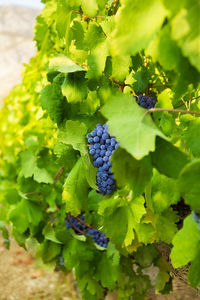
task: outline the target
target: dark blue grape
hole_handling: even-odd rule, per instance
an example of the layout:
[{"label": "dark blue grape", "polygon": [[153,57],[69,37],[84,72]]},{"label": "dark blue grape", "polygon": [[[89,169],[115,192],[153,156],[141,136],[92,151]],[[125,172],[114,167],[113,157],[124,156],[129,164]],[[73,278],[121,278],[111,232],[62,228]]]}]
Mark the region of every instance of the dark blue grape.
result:
[{"label": "dark blue grape", "polygon": [[112,155],[115,150],[119,145],[116,141],[116,139],[108,133],[108,127],[105,123],[103,126],[101,124],[97,124],[96,128],[92,132],[87,135],[89,145],[90,144],[89,148],[89,152],[93,157],[93,165],[98,168],[97,177],[97,185],[100,193],[104,195],[112,192],[115,188],[115,182],[113,178],[113,174],[111,173],[111,169],[112,163],[110,159]]},{"label": "dark blue grape", "polygon": [[[98,136],[95,136],[93,139],[93,141],[96,143],[100,141],[98,140],[100,140]],[[88,141],[89,143],[89,140]]]},{"label": "dark blue grape", "polygon": [[140,94],[137,99],[137,103],[142,107],[148,109],[150,109],[154,107],[156,103],[156,102],[153,97],[149,97],[145,95],[142,95]]}]

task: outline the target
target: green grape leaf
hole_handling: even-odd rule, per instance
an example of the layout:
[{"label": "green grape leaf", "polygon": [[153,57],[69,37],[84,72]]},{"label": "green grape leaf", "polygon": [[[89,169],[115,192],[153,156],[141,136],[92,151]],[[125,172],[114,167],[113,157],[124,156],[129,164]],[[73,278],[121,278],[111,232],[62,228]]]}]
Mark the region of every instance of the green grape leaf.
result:
[{"label": "green grape leaf", "polygon": [[24,199],[22,199],[10,213],[9,218],[18,232],[21,233],[25,232],[29,225],[29,223],[31,224],[38,225],[39,223],[43,218],[42,208],[38,205],[28,200]]},{"label": "green grape leaf", "polygon": [[72,145],[72,147],[76,150],[80,151],[83,154],[87,154],[88,152],[86,144],[86,138],[87,128],[85,124],[78,121],[76,121],[68,120],[65,125],[65,127],[60,130],[59,135],[59,142],[64,143],[62,144]]},{"label": "green grape leaf", "polygon": [[19,175],[22,176],[26,177],[24,178],[32,177],[33,175],[34,180],[40,183],[53,183],[53,178],[51,174],[44,168],[40,168],[37,166],[37,162],[36,158],[32,152],[28,150],[26,150],[20,154],[21,164],[21,170]]},{"label": "green grape leaf", "polygon": [[62,0],[57,3],[56,26],[57,31],[60,39],[66,37],[66,41],[68,42],[68,37],[70,26],[71,20],[71,16],[72,12],[69,7],[64,0]]},{"label": "green grape leaf", "polygon": [[177,186],[177,181],[160,174],[155,170],[154,171],[151,184],[151,198],[148,203],[151,203],[151,209],[152,209],[154,213],[158,214],[162,212],[173,204],[175,204],[179,201],[180,197],[180,192]]},{"label": "green grape leaf", "polygon": [[49,240],[55,243],[62,244],[58,239],[57,240],[56,234],[50,223],[48,223],[44,228],[42,232],[45,237],[46,240]]},{"label": "green grape leaf", "polygon": [[67,100],[69,103],[74,102],[81,102],[87,97],[88,91],[85,78],[85,72],[73,72],[75,73],[70,73],[66,75],[65,79],[62,86],[62,93],[65,97],[66,95]]},{"label": "green grape leaf", "polygon": [[95,0],[80,0],[82,9],[85,14],[91,16],[91,17],[95,16],[98,10],[98,8],[97,1]]},{"label": "green grape leaf", "polygon": [[190,215],[184,220],[184,224],[182,229],[178,231],[173,240],[173,247],[170,256],[173,266],[176,268],[183,266],[190,262],[194,260],[197,253],[199,249],[200,236],[200,232],[197,226],[197,224],[193,219],[192,215]]},{"label": "green grape leaf", "polygon": [[34,172],[34,180],[40,183],[46,183],[46,184],[50,183],[52,184],[54,180],[53,179],[52,175],[44,168],[41,168],[35,167]]},{"label": "green grape leaf", "polygon": [[84,206],[84,202],[86,202],[88,198],[88,192],[89,188],[86,177],[85,173],[85,169],[81,158],[80,158],[72,169],[65,181],[63,192],[62,197],[63,195],[63,200],[66,204],[66,212],[70,212],[75,216],[79,214]]},{"label": "green grape leaf", "polygon": [[43,88],[41,92],[41,96],[40,100],[42,105],[42,108],[47,111],[51,119],[55,122],[59,124],[61,124],[65,117],[65,113],[66,101],[62,95],[61,86],[64,80],[63,74],[59,74],[53,79],[53,83],[48,85]]},{"label": "green grape leaf", "polygon": [[137,160],[135,159],[128,153],[124,150],[120,148],[118,148],[114,153],[112,156],[111,160],[113,164],[112,165],[112,171],[117,182],[117,185],[124,186],[128,185],[127,186],[131,189],[132,189],[135,196],[139,195],[143,192],[146,185],[149,181],[152,175],[152,170],[151,163],[149,157],[146,157],[141,160]]},{"label": "green grape leaf", "polygon": [[83,154],[82,159],[83,163],[85,168],[85,170],[87,181],[90,186],[91,187],[96,190],[97,190],[96,181],[96,174],[97,170],[93,165],[91,161],[88,153],[84,155]]},{"label": "green grape leaf", "polygon": [[150,75],[146,67],[142,67],[134,74],[133,75],[134,80],[133,85],[133,87],[136,93],[141,93],[145,92],[146,89],[148,85],[150,77]]},{"label": "green grape leaf", "polygon": [[184,56],[189,57],[190,61],[194,67],[195,66],[200,72],[200,58],[199,49],[200,45],[199,22],[199,14],[200,6],[198,1],[195,1],[189,5],[188,9],[184,8],[181,9],[172,21],[172,38],[176,40],[179,46],[182,50]]},{"label": "green grape leaf", "polygon": [[75,40],[75,44],[76,48],[82,50],[83,48],[84,36],[84,32],[81,22],[80,22],[76,20],[73,22],[73,26],[71,28],[73,35],[73,40]]},{"label": "green grape leaf", "polygon": [[88,61],[89,69],[86,76],[88,79],[92,79],[97,78],[102,75],[102,73],[104,70],[106,63],[106,59],[109,54],[108,49],[108,44],[106,39],[104,42],[100,44],[95,48],[93,49],[88,57]]},{"label": "green grape leaf", "polygon": [[195,258],[192,262],[191,265],[188,276],[188,279],[192,285],[192,286],[196,287],[199,286],[200,282],[200,241],[199,244]]},{"label": "green grape leaf", "polygon": [[55,145],[54,149],[54,153],[57,157],[58,159],[58,163],[64,167],[66,171],[70,171],[75,163],[77,159],[77,152],[73,149],[71,145],[67,145],[60,142],[59,142]]},{"label": "green grape leaf", "polygon": [[150,267],[155,260],[159,257],[159,253],[155,246],[153,245],[149,245],[145,246],[140,246],[134,254],[134,258],[135,258],[137,263],[142,267],[145,268]]},{"label": "green grape leaf", "polygon": [[79,71],[85,71],[82,67],[78,65],[70,59],[67,57],[63,55],[59,55],[54,57],[49,60],[49,69],[53,72],[57,71],[63,73],[71,73]]},{"label": "green grape leaf", "polygon": [[[120,54],[136,54],[140,50],[146,47],[152,39],[157,32],[158,32],[167,13],[167,12],[161,1],[154,0],[152,1],[148,0],[144,5],[141,1],[123,0],[122,5],[119,9],[116,18],[116,25],[115,29],[113,33],[113,38],[111,41],[111,45],[113,53]],[[133,10],[134,12],[134,18],[133,15]],[[148,25],[151,24],[151,26]]]},{"label": "green grape leaf", "polygon": [[178,220],[178,218],[175,212],[170,208],[167,208],[162,214],[158,215],[157,219],[156,220],[156,226],[158,238],[167,243],[171,243],[174,236],[177,231],[177,228],[176,223]]},{"label": "green grape leaf", "polygon": [[129,68],[131,64],[131,60],[130,56],[124,55],[120,56],[113,56],[112,59],[112,74],[113,78],[122,82],[123,82],[125,78],[129,73]]},{"label": "green grape leaf", "polygon": [[92,23],[89,27],[85,35],[84,44],[86,49],[91,51],[91,50],[95,48],[100,44],[104,42],[106,38],[101,27],[102,26],[97,26],[96,24]]},{"label": "green grape leaf", "polygon": [[42,244],[41,245],[41,252],[42,258],[45,263],[52,261],[55,257],[59,255],[61,250],[61,246],[58,244],[48,240],[44,240],[46,241]]},{"label": "green grape leaf", "polygon": [[152,163],[154,167],[156,167],[159,172],[169,177],[176,178],[178,177],[180,173],[183,168],[188,162],[189,161],[187,155],[174,146],[169,142],[158,137],[156,139],[156,148],[155,152],[151,153]]},{"label": "green grape leaf", "polygon": [[104,255],[102,255],[101,260],[100,260],[97,268],[96,277],[99,280],[101,280],[101,282],[104,287],[108,287],[110,289],[114,289],[118,277],[119,265],[117,264],[113,264],[112,257],[111,259],[108,257]]},{"label": "green grape leaf", "polygon": [[[94,257],[95,252],[91,251],[91,248],[84,243],[76,239],[72,239],[64,246],[63,251],[63,256],[66,263],[66,268],[70,270],[75,266],[79,265],[80,263],[80,268],[82,267],[84,268],[85,263],[88,262],[92,261],[92,260]],[[89,268],[88,264],[87,265]]]},{"label": "green grape leaf", "polygon": [[171,30],[170,25],[165,25],[159,33],[154,40],[153,39],[146,50],[146,55],[151,55],[154,61],[158,61],[162,65],[164,69],[169,70],[173,70],[180,62],[182,54],[180,49],[175,41],[171,39]]},{"label": "green grape leaf", "polygon": [[155,229],[152,225],[151,223],[141,223],[143,222],[135,224],[134,229],[137,235],[138,241],[146,245],[153,242],[155,239]]},{"label": "green grape leaf", "polygon": [[196,160],[186,165],[183,169],[180,174],[179,181],[179,187],[180,191],[183,195],[185,202],[191,206],[194,210],[200,211],[199,195],[200,187],[200,160]]},{"label": "green grape leaf", "polygon": [[190,150],[194,156],[200,156],[200,120],[198,119],[194,119],[196,120],[191,121],[188,128],[184,133],[182,137],[183,141],[184,141],[186,148]]},{"label": "green grape leaf", "polygon": [[165,138],[165,136],[157,129],[150,116],[146,115],[146,110],[140,107],[132,97],[127,95],[119,94],[117,96],[113,96],[104,106],[101,110],[103,114],[108,120],[107,125],[108,123],[109,131],[113,136],[115,136],[121,147],[125,149],[132,155],[137,159],[140,159],[151,151],[155,151],[155,141],[156,135]]},{"label": "green grape leaf", "polygon": [[32,177],[33,175],[33,170],[35,169],[36,165],[36,158],[33,154],[33,153],[28,150],[24,151],[20,154],[21,163],[21,167],[20,176],[24,176],[25,178]]}]

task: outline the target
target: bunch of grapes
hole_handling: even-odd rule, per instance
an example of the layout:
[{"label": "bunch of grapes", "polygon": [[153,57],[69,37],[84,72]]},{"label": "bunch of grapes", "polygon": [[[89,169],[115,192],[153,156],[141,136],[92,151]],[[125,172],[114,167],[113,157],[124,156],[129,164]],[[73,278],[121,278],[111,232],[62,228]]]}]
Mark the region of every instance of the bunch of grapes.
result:
[{"label": "bunch of grapes", "polygon": [[90,235],[95,243],[104,248],[107,248],[107,245],[109,240],[106,236],[105,233],[101,233],[99,230],[95,229],[90,229],[87,233],[87,235]]},{"label": "bunch of grapes", "polygon": [[144,108],[149,109],[153,108],[155,106],[156,102],[153,97],[149,97],[145,95],[140,94],[138,98],[137,99],[137,103]]},{"label": "bunch of grapes", "polygon": [[100,246],[104,248],[106,248],[109,240],[105,235],[105,233],[103,233],[98,230],[93,228],[85,223],[84,218],[84,216],[75,217],[71,216],[66,220],[65,219],[66,228],[68,229],[72,228],[76,234],[88,235],[92,237],[93,241]]},{"label": "bunch of grapes", "polygon": [[81,234],[81,233],[86,231],[86,229],[87,229],[85,225],[82,221],[84,221],[84,216],[81,216],[77,218],[72,216],[71,216],[67,219],[69,220],[65,220],[66,228],[68,229],[73,228],[73,230],[74,230],[76,234]]},{"label": "bunch of grapes", "polygon": [[93,157],[93,165],[98,169],[97,176],[97,185],[99,190],[102,195],[109,194],[114,190],[115,186],[115,181],[112,174],[111,169],[112,163],[110,160],[111,156],[115,150],[119,145],[116,141],[116,139],[108,133],[108,127],[106,124],[102,125],[98,123],[96,127],[92,132],[87,135],[89,146],[89,152]]},{"label": "bunch of grapes", "polygon": [[199,213],[195,211],[193,211],[193,218],[196,223],[197,221],[198,227],[200,230],[200,213]]}]

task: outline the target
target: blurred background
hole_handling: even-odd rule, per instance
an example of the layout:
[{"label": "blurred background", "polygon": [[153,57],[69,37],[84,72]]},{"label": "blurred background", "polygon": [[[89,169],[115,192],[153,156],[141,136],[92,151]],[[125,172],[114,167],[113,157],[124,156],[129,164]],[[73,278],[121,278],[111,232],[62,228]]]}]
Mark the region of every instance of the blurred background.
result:
[{"label": "blurred background", "polygon": [[35,51],[33,39],[33,30],[36,17],[42,9],[43,5],[39,0],[0,0],[0,64],[1,68],[0,77],[0,108],[3,102],[3,98],[8,94],[12,86],[20,82],[22,65],[22,63],[27,63],[32,56],[34,55]]}]

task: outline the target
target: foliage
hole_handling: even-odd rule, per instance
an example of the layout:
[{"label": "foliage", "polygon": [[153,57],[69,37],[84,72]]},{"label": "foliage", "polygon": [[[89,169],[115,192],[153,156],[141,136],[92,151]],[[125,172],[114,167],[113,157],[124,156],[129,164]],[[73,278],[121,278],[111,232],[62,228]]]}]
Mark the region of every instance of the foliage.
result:
[{"label": "foliage", "polygon": [[[153,264],[158,270],[155,286],[156,291],[167,293],[171,287],[170,267],[157,248],[157,243],[173,244],[171,258],[174,268],[191,263],[188,277],[193,287],[200,284],[199,262],[200,230],[191,215],[191,209],[200,212],[199,192],[200,172],[199,79],[200,64],[198,23],[199,19],[199,4],[198,0],[188,1],[147,0],[145,4],[138,0],[89,0],[45,0],[45,7],[37,19],[35,30],[37,53],[24,68],[22,83],[12,90],[0,112],[0,229],[5,239],[5,245],[9,246],[7,224],[11,225],[12,235],[22,247],[26,248],[27,241],[34,240],[37,245],[38,256],[53,268],[57,266],[66,273],[75,270],[78,286],[84,299],[103,299],[109,290],[116,290],[119,299],[144,299],[152,284],[145,271]],[[96,190],[96,172],[89,154],[86,136],[98,124],[107,122],[109,133],[115,137],[120,146],[112,157],[112,170],[117,187],[113,194],[102,196]],[[65,228],[65,219],[68,212],[75,216],[83,215],[87,223],[105,232],[109,240],[107,250],[98,248],[89,237],[80,236]],[[139,93],[156,99],[155,108],[148,111],[137,104],[136,97]],[[189,207],[185,221],[177,208],[182,198]],[[61,256],[66,264],[60,266]]]}]

